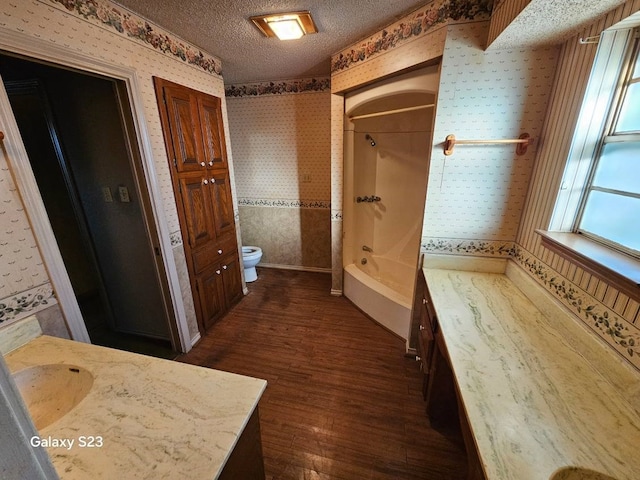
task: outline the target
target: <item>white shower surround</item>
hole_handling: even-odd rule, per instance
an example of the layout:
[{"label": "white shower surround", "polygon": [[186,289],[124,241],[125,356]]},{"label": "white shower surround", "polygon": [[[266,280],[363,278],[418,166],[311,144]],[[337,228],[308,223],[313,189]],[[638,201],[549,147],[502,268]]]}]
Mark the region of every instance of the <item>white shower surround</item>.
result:
[{"label": "white shower surround", "polygon": [[[344,293],[354,304],[377,322],[407,342],[409,336],[412,302],[419,252],[429,159],[433,128],[434,106],[412,111],[415,105],[431,105],[435,99],[439,78],[439,66],[433,66],[379,82],[375,85],[346,96],[345,103],[344,226],[343,260],[344,276]],[[378,112],[388,112],[408,107],[410,111],[356,120],[347,117]],[[376,202],[357,202],[357,197],[380,196]]]}]

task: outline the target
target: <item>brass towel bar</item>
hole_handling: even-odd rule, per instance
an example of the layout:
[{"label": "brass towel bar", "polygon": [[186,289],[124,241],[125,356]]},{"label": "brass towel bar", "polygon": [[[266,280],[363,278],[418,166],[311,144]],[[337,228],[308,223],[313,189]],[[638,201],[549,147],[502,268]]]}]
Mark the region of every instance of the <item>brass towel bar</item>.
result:
[{"label": "brass towel bar", "polygon": [[521,155],[525,154],[528,146],[533,143],[533,140],[528,133],[522,133],[518,139],[479,140],[457,140],[453,134],[447,136],[444,143],[444,154],[448,156],[453,154],[454,145],[471,144],[477,145],[480,144],[517,144],[516,149],[516,154]]}]

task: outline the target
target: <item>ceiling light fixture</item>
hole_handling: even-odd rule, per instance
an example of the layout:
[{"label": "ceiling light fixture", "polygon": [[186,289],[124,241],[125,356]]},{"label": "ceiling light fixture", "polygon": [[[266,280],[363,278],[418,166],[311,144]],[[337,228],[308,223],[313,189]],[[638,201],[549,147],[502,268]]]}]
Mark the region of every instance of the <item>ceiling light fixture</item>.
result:
[{"label": "ceiling light fixture", "polygon": [[301,11],[297,12],[290,12],[249,17],[250,19],[263,34],[268,37],[277,37],[281,40],[288,40],[301,38],[305,34],[317,33],[317,29],[309,11]]}]

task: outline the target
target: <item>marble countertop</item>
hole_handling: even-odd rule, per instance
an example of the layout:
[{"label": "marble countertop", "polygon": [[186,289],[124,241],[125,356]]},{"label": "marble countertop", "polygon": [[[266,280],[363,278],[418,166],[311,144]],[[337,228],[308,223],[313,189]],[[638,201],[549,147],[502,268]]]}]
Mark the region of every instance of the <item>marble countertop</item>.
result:
[{"label": "marble countertop", "polygon": [[[68,438],[76,440],[74,448],[48,446],[47,450],[61,479],[113,478],[130,479],[160,479],[167,478],[214,479],[219,474],[257,404],[267,384],[262,380],[181,363],[45,336],[41,336],[5,356],[5,360],[12,373],[33,365],[57,363],[81,366],[93,373],[94,383],[88,395],[68,414],[39,432],[41,438]],[[102,436],[103,446],[94,448],[79,447],[79,436]]]},{"label": "marble countertop", "polygon": [[[456,380],[487,479],[549,480],[557,469],[569,466],[589,468],[612,476],[619,480],[640,479],[640,416],[621,392],[592,367],[565,336],[559,323],[576,321],[568,317],[547,318],[504,274],[466,272],[425,268],[424,272],[437,314]],[[590,335],[584,330],[579,335]]]}]

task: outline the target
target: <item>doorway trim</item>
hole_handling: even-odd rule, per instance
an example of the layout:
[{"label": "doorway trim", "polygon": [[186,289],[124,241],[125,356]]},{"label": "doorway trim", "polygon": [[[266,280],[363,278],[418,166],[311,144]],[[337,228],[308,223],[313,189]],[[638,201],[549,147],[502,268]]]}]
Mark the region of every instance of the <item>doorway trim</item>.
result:
[{"label": "doorway trim", "polygon": [[[188,352],[192,347],[178,275],[170,239],[170,235],[148,135],[136,69],[114,65],[19,32],[0,31],[0,49],[44,61],[120,80],[125,83],[133,120],[145,181],[145,187],[150,199],[153,221],[157,230],[159,243],[176,325],[171,327],[173,348]],[[3,84],[0,81],[0,120],[5,135],[4,150],[27,213],[31,226],[57,297],[64,314],[72,339],[91,344],[79,307],[32,171],[30,163]]]}]

